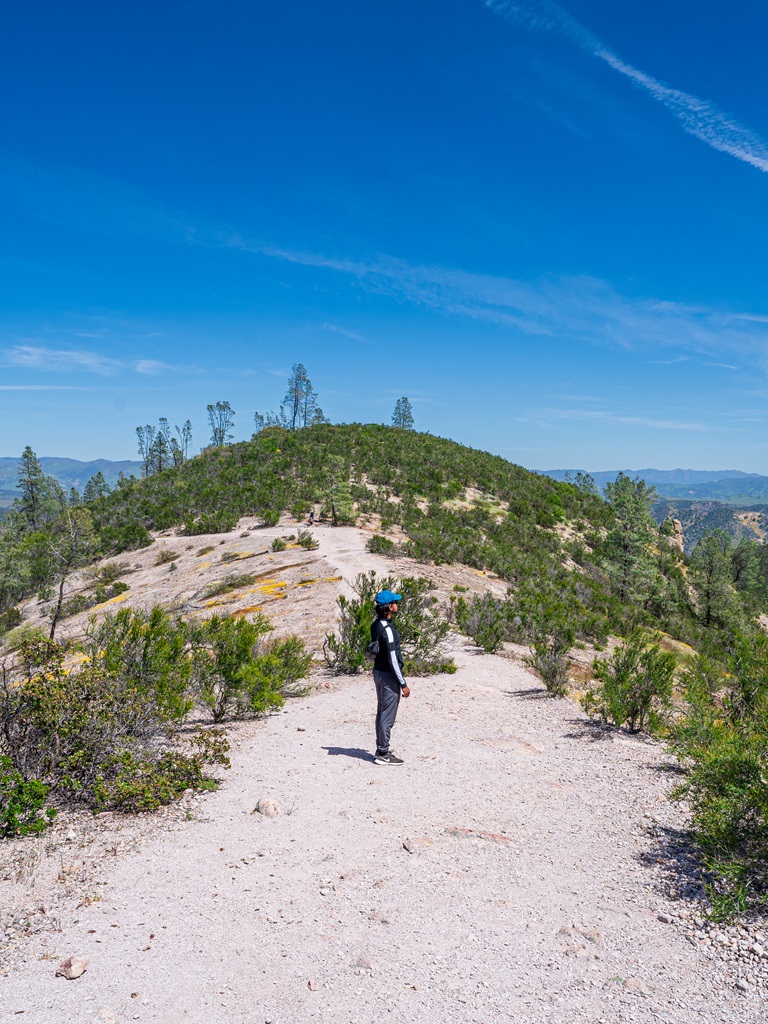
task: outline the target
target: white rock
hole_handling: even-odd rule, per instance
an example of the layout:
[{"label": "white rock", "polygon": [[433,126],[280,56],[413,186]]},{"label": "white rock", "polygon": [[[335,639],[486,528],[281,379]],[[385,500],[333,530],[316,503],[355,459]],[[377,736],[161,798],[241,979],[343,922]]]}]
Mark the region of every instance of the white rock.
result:
[{"label": "white rock", "polygon": [[274,818],[281,815],[282,811],[280,805],[276,800],[269,798],[261,798],[256,807],[256,811],[264,816]]},{"label": "white rock", "polygon": [[92,1024],[120,1024],[115,1016],[108,1008],[101,1007],[93,1019]]},{"label": "white rock", "polygon": [[87,958],[73,957],[68,958],[61,963],[57,969],[55,976],[57,977],[61,976],[69,980],[74,980],[80,977],[86,971],[89,961]]}]

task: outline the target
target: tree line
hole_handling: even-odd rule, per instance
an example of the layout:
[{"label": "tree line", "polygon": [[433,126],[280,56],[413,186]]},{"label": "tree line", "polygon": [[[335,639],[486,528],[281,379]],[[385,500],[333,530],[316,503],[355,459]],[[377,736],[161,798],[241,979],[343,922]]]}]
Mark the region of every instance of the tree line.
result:
[{"label": "tree line", "polygon": [[[270,427],[279,427],[293,431],[313,425],[330,423],[319,404],[318,397],[304,364],[298,363],[293,365],[284,398],[277,411],[254,412],[254,435]],[[183,464],[189,456],[192,440],[192,425],[189,419],[172,431],[166,418],[160,418],[158,427],[150,424],[136,427],[139,455],[141,459],[143,476],[148,477]],[[233,442],[235,411],[227,400],[206,405],[210,434],[208,447],[221,448]],[[415,425],[412,405],[407,397],[401,397],[396,402],[391,419],[391,425],[406,430],[413,430]]]}]

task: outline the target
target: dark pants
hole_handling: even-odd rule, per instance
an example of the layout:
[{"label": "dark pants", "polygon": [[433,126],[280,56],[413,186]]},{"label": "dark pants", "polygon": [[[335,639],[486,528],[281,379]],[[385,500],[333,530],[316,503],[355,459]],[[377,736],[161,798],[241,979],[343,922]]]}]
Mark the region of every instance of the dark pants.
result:
[{"label": "dark pants", "polygon": [[397,676],[392,672],[379,671],[374,669],[373,673],[377,697],[377,711],[375,724],[376,732],[377,753],[385,753],[389,751],[390,737],[391,731],[396,719],[401,693],[401,688]]}]

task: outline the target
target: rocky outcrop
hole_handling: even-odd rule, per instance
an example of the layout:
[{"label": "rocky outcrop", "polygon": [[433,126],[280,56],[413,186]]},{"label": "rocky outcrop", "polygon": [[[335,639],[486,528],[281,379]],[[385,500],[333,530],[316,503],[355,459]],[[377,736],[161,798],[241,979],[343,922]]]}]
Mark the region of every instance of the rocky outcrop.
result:
[{"label": "rocky outcrop", "polygon": [[670,547],[678,551],[682,554],[685,549],[685,540],[681,521],[678,519],[666,519],[664,525],[666,529],[664,536]]}]

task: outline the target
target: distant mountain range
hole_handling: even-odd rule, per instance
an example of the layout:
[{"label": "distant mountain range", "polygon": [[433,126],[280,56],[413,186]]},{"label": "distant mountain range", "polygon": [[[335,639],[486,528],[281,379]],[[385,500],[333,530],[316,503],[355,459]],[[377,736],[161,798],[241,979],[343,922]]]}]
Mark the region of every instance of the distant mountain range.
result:
[{"label": "distant mountain range", "polygon": [[[768,503],[768,476],[734,470],[704,471],[686,469],[662,470],[648,468],[636,470],[625,469],[620,471],[633,478],[639,477],[655,487],[660,499],[683,499],[691,501],[718,501],[740,506]],[[590,472],[600,489],[615,479],[620,470]],[[578,472],[588,471],[557,469],[540,472],[554,479],[563,481],[568,474],[573,479]]]},{"label": "distant mountain range", "polygon": [[[101,471],[110,487],[114,487],[121,471],[127,476],[141,474],[142,463],[130,460],[116,461],[102,459],[86,462],[69,458],[41,457],[39,460],[44,472],[58,480],[68,491],[72,486],[81,491],[91,477]],[[19,457],[0,457],[0,506],[8,506],[18,494],[17,486]]]}]

